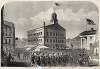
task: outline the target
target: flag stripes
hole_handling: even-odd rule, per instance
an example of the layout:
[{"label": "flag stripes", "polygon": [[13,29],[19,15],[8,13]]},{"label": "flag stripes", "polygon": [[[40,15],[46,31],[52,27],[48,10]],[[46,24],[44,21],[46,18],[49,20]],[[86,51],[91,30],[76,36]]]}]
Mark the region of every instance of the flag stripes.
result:
[{"label": "flag stripes", "polygon": [[88,25],[96,25],[93,20],[87,18],[86,20]]}]

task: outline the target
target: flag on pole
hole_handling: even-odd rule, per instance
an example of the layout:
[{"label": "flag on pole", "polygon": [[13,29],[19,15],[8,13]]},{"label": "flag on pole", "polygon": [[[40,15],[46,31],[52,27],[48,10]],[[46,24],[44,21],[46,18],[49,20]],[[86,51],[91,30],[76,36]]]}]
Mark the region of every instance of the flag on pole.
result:
[{"label": "flag on pole", "polygon": [[53,3],[57,6],[60,6],[60,4],[58,3]]},{"label": "flag on pole", "polygon": [[88,25],[96,25],[93,20],[87,18],[86,20]]},{"label": "flag on pole", "polygon": [[56,2],[54,2],[53,5],[53,10],[55,13],[56,9],[58,9],[60,5],[60,4]]}]

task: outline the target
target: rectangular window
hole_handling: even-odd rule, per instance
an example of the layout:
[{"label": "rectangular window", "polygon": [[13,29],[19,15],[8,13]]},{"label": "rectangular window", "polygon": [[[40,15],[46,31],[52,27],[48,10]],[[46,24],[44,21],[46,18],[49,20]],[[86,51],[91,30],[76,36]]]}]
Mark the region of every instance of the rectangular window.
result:
[{"label": "rectangular window", "polygon": [[5,39],[5,44],[7,44],[7,39]]},{"label": "rectangular window", "polygon": [[3,43],[5,43],[5,39],[4,38]]},{"label": "rectangular window", "polygon": [[30,42],[30,40],[27,41]]},{"label": "rectangular window", "polygon": [[38,35],[38,33],[35,34]]},{"label": "rectangular window", "polygon": [[50,42],[52,42],[52,39],[50,39]]},{"label": "rectangular window", "polygon": [[11,39],[9,39],[9,44],[11,44]]},{"label": "rectangular window", "polygon": [[5,30],[6,33],[6,37],[7,35],[7,27],[5,27],[6,31]]},{"label": "rectangular window", "polygon": [[64,40],[62,40],[62,43],[64,43]]},{"label": "rectangular window", "polygon": [[50,32],[50,36],[52,36],[52,32]]},{"label": "rectangular window", "polygon": [[40,39],[37,40],[40,42]]},{"label": "rectangular window", "polygon": [[37,37],[39,34],[40,33],[37,33]]},{"label": "rectangular window", "polygon": [[49,34],[50,33],[46,32],[46,35],[49,36]]},{"label": "rectangular window", "polygon": [[41,34],[42,36],[42,31]]},{"label": "rectangular window", "polygon": [[9,33],[9,36],[11,36],[11,33]]},{"label": "rectangular window", "polygon": [[53,33],[53,36],[55,36],[55,33]]},{"label": "rectangular window", "polygon": [[38,34],[41,35],[40,31]]},{"label": "rectangular window", "polygon": [[60,43],[59,39],[58,42],[59,43]]},{"label": "rectangular window", "polygon": [[57,37],[57,32],[56,35]]},{"label": "rectangular window", "polygon": [[48,43],[48,38],[47,41]]},{"label": "rectangular window", "polygon": [[58,32],[58,37],[60,35]]},{"label": "rectangular window", "polygon": [[7,32],[5,34],[7,37]]},{"label": "rectangular window", "polygon": [[40,35],[40,33],[37,34]]},{"label": "rectangular window", "polygon": [[92,43],[90,43],[90,46],[92,46]]},{"label": "rectangular window", "polygon": [[42,38],[41,41],[42,43]]},{"label": "rectangular window", "polygon": [[55,44],[55,39],[53,41]]},{"label": "rectangular window", "polygon": [[57,40],[56,38],[56,42],[57,44]]},{"label": "rectangular window", "polygon": [[12,34],[11,28],[9,28],[9,36],[11,36],[11,32]]},{"label": "rectangular window", "polygon": [[90,36],[90,39],[92,39],[92,36]]},{"label": "rectangular window", "polygon": [[59,40],[60,42],[61,44],[61,40]]}]

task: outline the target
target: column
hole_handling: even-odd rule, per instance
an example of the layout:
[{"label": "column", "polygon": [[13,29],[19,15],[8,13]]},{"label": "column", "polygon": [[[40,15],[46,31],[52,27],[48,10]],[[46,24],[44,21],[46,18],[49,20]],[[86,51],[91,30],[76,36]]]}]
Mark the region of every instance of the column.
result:
[{"label": "column", "polygon": [[83,48],[83,38],[81,36],[81,48]]}]

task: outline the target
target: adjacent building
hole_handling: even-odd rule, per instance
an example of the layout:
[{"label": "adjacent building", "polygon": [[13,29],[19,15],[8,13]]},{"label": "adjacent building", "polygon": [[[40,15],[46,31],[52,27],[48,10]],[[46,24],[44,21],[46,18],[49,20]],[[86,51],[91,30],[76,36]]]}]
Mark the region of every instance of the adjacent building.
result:
[{"label": "adjacent building", "polygon": [[98,54],[99,52],[99,43],[97,33],[97,31],[92,28],[90,29],[92,30],[82,32],[81,34],[80,32],[81,44],[81,48],[83,48],[90,51],[91,54]]},{"label": "adjacent building", "polygon": [[28,45],[28,41],[27,38],[21,38],[23,39],[16,37],[15,40],[15,48],[22,48],[26,45]]},{"label": "adjacent building", "polygon": [[90,30],[86,31],[84,31],[74,38],[72,39],[67,39],[66,41],[66,45],[71,49],[84,49],[88,50],[91,54],[99,54],[99,39],[97,34],[97,30],[94,30],[92,27]]},{"label": "adjacent building", "polygon": [[82,32],[80,35],[81,39],[81,48],[86,48],[84,49],[90,50],[90,47],[95,43],[96,39],[96,29],[95,31],[92,27],[91,30]]},{"label": "adjacent building", "polygon": [[53,24],[49,25],[46,26],[44,21],[44,25],[42,27],[34,29],[27,31],[28,36],[28,40],[29,44],[34,45],[38,45],[36,46],[41,45],[39,46],[43,45],[48,47],[52,49],[65,49],[66,47],[66,31],[62,26],[58,24],[57,14],[54,12],[53,11],[51,18],[51,22],[53,22]]},{"label": "adjacent building", "polygon": [[66,41],[66,45],[67,45],[69,49],[80,49],[81,47],[81,37],[80,39],[79,35],[71,39],[67,39]]},{"label": "adjacent building", "polygon": [[3,26],[3,36],[2,34],[3,40],[2,39],[3,43],[2,46],[4,51],[4,52],[8,53],[14,50],[15,46],[15,27],[13,23],[12,22],[4,21]]}]

